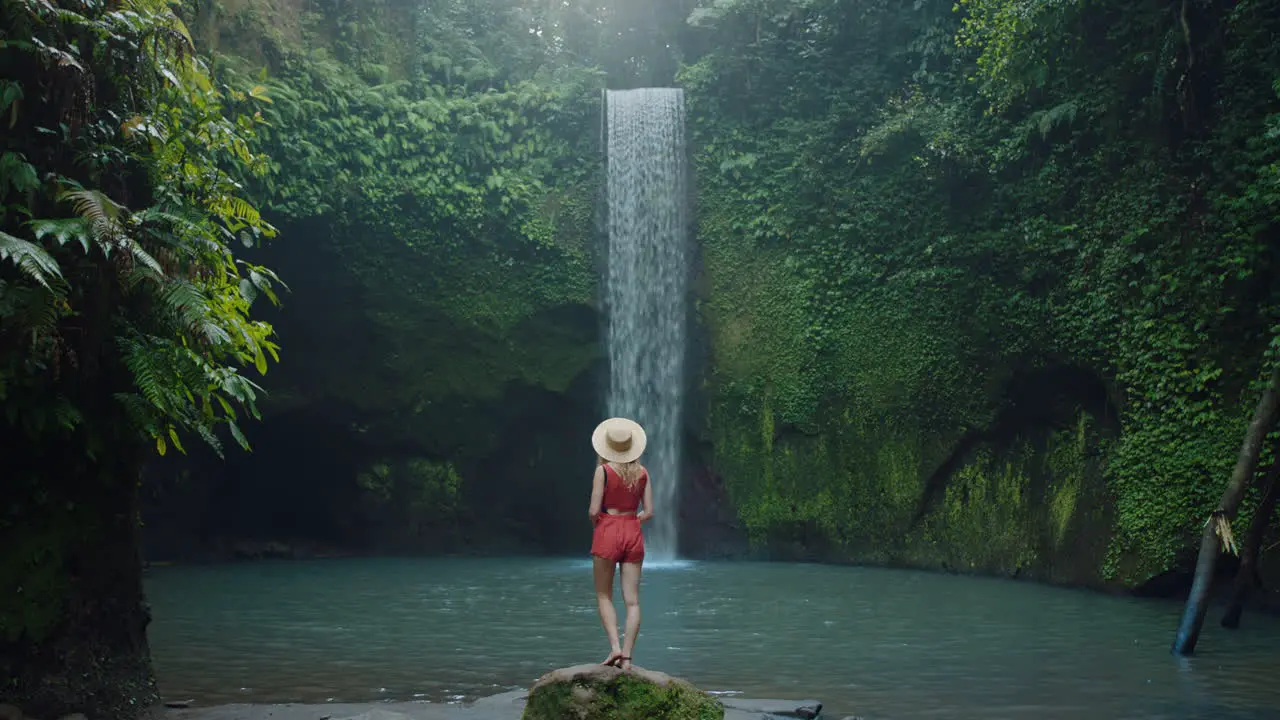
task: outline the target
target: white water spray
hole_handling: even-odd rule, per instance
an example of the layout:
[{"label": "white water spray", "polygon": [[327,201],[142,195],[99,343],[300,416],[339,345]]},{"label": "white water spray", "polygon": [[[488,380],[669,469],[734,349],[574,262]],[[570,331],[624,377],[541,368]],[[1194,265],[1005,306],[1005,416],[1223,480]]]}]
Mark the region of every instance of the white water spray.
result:
[{"label": "white water spray", "polygon": [[646,535],[646,558],[659,562],[675,559],[678,545],[677,507],[681,462],[681,435],[687,300],[686,182],[683,91],[663,88],[606,92],[608,253],[605,287],[608,321],[607,344],[611,370],[607,409],[609,415],[633,418],[645,428],[649,443],[643,459],[653,482],[655,517]]}]

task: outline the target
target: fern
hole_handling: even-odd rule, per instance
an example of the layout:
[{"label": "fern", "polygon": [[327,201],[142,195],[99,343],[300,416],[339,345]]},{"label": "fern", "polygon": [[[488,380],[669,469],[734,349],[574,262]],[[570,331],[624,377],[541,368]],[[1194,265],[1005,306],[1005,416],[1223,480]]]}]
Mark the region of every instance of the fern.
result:
[{"label": "fern", "polygon": [[58,294],[41,285],[11,284],[0,279],[0,319],[8,319],[13,326],[25,333],[30,333],[39,336],[53,333],[63,313],[64,302]]},{"label": "fern", "polygon": [[65,285],[58,262],[46,251],[35,243],[0,231],[0,260],[10,260],[28,277],[51,291],[58,292],[55,288]]},{"label": "fern", "polygon": [[153,272],[158,276],[163,276],[164,272],[158,261],[143,249],[139,243],[132,238],[126,235],[120,235],[117,240],[117,245],[129,252],[133,260]]},{"label": "fern", "polygon": [[193,284],[180,280],[174,280],[165,284],[157,296],[165,311],[173,317],[184,327],[194,335],[201,337],[210,344],[217,345],[230,342],[230,336],[226,331],[210,318],[207,297]]},{"label": "fern", "polygon": [[[203,61],[195,56],[189,32],[164,0],[116,0],[75,4],[45,0],[0,0],[16,24],[0,45],[12,62],[0,80],[0,114],[17,132],[6,136],[0,154],[0,192],[9,204],[0,207],[0,261],[11,261],[17,272],[0,271],[0,391],[15,422],[35,434],[69,429],[81,421],[74,405],[52,400],[65,388],[88,389],[115,376],[110,367],[121,366],[133,377],[131,392],[115,393],[128,420],[163,453],[171,447],[184,451],[180,432],[199,435],[221,455],[220,425],[243,447],[238,410],[259,418],[256,402],[260,389],[235,369],[244,365],[265,373],[268,356],[279,361],[269,324],[250,320],[251,300],[264,295],[275,302],[278,279],[266,269],[236,261],[230,246],[238,233],[250,243],[277,232],[241,194],[245,178],[266,173],[267,159],[254,153],[253,128],[262,118],[228,115],[224,101],[270,107],[265,77],[245,92],[215,86]],[[110,174],[112,187],[150,185],[133,196],[153,198],[154,206],[134,212],[104,192]],[[63,120],[62,136],[75,136],[75,152],[48,153],[49,132],[32,128],[55,127]],[[44,107],[28,101],[35,86],[51,97],[70,98],[71,108]],[[66,203],[69,217],[36,217],[59,203]],[[67,318],[82,313],[71,334],[58,326]],[[80,353],[95,360],[87,371],[75,362]],[[89,303],[113,303],[99,312],[85,312]],[[59,374],[81,373],[66,381]]]},{"label": "fern", "polygon": [[134,379],[135,384],[147,401],[155,408],[163,410],[170,405],[169,389],[171,385],[168,381],[167,374],[161,363],[161,355],[151,352],[147,346],[137,341],[123,341],[124,360]]},{"label": "fern", "polygon": [[74,240],[79,242],[86,254],[90,252],[91,246],[91,234],[88,226],[83,218],[76,217],[74,218],[33,220],[29,224],[37,239],[43,240],[47,238],[52,238],[60,245],[66,245]]},{"label": "fern", "polygon": [[62,192],[59,199],[70,202],[77,213],[88,222],[94,240],[104,246],[104,251],[110,254],[110,248],[117,244],[119,239],[124,233],[119,221],[123,208],[100,191],[88,189],[80,189]]}]

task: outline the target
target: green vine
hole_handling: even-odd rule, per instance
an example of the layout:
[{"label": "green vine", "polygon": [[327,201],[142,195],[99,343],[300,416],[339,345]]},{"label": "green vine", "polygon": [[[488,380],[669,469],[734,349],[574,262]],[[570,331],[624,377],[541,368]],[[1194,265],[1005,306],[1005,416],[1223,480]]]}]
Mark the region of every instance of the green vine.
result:
[{"label": "green vine", "polygon": [[[1263,47],[1275,24],[1263,3],[1202,12],[1219,30],[1195,56],[1222,76],[1215,87],[1195,85],[1178,16],[1162,4],[993,0],[866,7],[853,11],[832,2],[744,2],[723,2],[694,14],[712,50],[680,74],[691,101],[709,294],[701,307],[715,349],[710,426],[716,461],[749,530],[759,537],[791,537],[803,525],[811,546],[831,545],[835,556],[938,563],[956,545],[996,544],[982,567],[1048,566],[1058,538],[1087,525],[1110,539],[1085,581],[1136,584],[1182,563],[1231,466],[1257,392],[1254,382],[1280,314],[1272,250],[1277,228],[1277,94],[1257,91],[1280,79],[1280,58]],[[943,496],[924,524],[946,521],[945,544],[920,543],[910,520],[927,481],[973,433],[986,438],[943,478]],[[1062,367],[1094,377],[1096,397],[1031,398],[1019,381]],[[1019,445],[1021,435],[1056,437],[1092,414],[1115,427],[1086,444]],[[1034,514],[1002,493],[1022,483],[1026,493],[1046,482],[1053,512]],[[777,438],[765,444],[749,441],[762,411],[777,417]],[[1044,415],[1043,427],[1004,428],[999,420],[1014,411]],[[1016,473],[993,462],[1010,442],[1031,463]],[[1210,118],[1195,112],[1195,92],[1233,110]],[[807,488],[785,489],[807,475],[826,478]]]}]

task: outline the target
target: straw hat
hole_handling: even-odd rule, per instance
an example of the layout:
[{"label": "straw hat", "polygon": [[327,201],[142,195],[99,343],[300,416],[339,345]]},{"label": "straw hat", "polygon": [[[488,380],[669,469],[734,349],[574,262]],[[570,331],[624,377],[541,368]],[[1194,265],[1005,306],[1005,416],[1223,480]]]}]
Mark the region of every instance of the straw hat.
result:
[{"label": "straw hat", "polygon": [[647,439],[645,431],[637,422],[624,418],[610,418],[600,423],[594,431],[592,437],[592,445],[599,456],[610,462],[623,463],[632,462],[641,456],[646,446]]}]

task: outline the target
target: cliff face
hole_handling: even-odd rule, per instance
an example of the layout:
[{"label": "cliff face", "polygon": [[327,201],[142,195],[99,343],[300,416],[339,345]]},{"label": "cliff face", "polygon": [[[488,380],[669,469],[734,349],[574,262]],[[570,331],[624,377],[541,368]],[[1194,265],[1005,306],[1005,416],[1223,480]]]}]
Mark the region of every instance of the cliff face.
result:
[{"label": "cliff face", "polygon": [[[817,353],[806,336],[812,320],[803,277],[782,254],[744,245],[727,226],[734,209],[711,196],[702,198],[700,235],[706,267],[700,306],[711,352],[704,383],[707,406],[699,448],[707,469],[696,491],[734,507],[743,542],[740,553],[842,562],[863,562],[1027,577],[1065,584],[1101,585],[1115,522],[1114,497],[1105,480],[1106,457],[1120,432],[1118,413],[1101,378],[1068,365],[1025,370],[997,357],[980,373],[944,307],[932,316],[908,316],[899,302],[873,295],[827,322],[842,340],[834,353]],[[696,532],[690,541],[723,553],[724,540],[702,540]]]},{"label": "cliff face", "polygon": [[[699,238],[705,267],[698,312],[709,335],[701,457],[715,479],[700,482],[700,493],[719,488],[757,553],[990,572],[1097,586],[1170,588],[1189,569],[1198,531],[1223,491],[1274,348],[1279,313],[1276,196],[1277,56],[1263,47],[1278,22],[1258,6],[1233,12],[1204,9],[1195,73],[1178,57],[1183,90],[1172,90],[1154,62],[1129,63],[1132,48],[1158,45],[1169,26],[1156,4],[1110,5],[1124,29],[1076,7],[1042,8],[1029,26],[1011,21],[1006,7],[926,3],[841,10],[821,3],[773,15],[747,3],[727,3],[695,14],[705,53],[682,68],[697,168]],[[1256,491],[1240,515],[1249,518]]]},{"label": "cliff face", "polygon": [[483,59],[485,42],[502,45],[501,26],[488,38],[405,3],[336,4],[309,15],[297,2],[267,1],[207,4],[190,22],[208,52],[222,51],[214,66],[228,80],[260,83],[272,101],[261,136],[273,161],[272,174],[255,188],[281,236],[264,248],[245,248],[245,254],[274,268],[290,287],[272,320],[284,345],[281,367],[265,380],[264,421],[248,430],[255,454],[154,464],[150,519],[153,555],[186,537],[187,552],[215,552],[246,538],[338,549],[401,552],[568,547],[576,536],[565,531],[566,518],[581,519],[592,458],[585,439],[597,417],[600,319],[596,310],[595,211],[598,166],[598,78],[587,70],[566,71],[535,84],[526,77],[538,69],[490,68]]}]

